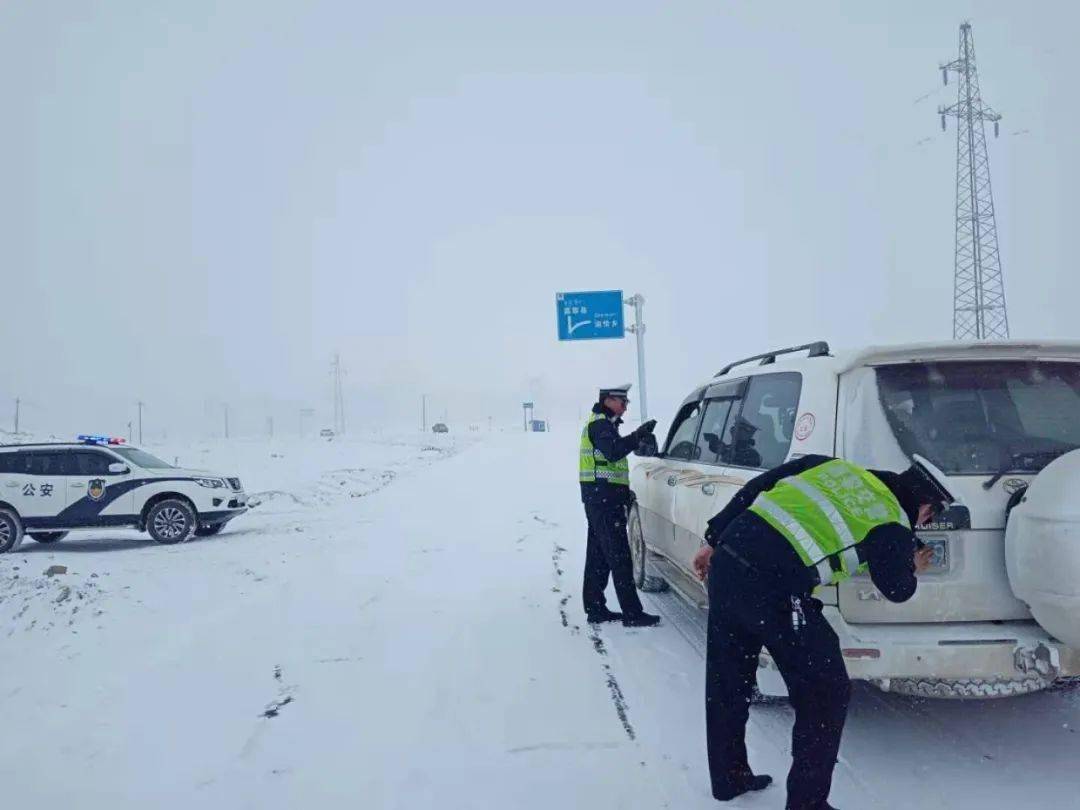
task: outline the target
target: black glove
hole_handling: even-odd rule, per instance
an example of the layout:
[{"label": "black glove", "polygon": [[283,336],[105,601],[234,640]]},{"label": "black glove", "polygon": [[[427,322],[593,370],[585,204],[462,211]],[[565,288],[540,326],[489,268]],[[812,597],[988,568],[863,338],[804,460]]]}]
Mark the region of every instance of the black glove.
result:
[{"label": "black glove", "polygon": [[640,438],[652,434],[657,424],[656,420],[649,420],[641,425],[634,433]]}]

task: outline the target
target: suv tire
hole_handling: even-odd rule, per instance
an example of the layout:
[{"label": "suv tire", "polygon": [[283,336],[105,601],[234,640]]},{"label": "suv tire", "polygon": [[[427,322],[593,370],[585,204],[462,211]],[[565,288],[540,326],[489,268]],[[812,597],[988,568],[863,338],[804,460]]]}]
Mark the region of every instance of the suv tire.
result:
[{"label": "suv tire", "polygon": [[17,513],[10,509],[0,509],[0,553],[10,553],[16,551],[20,546],[23,536],[23,525]]},{"label": "suv tire", "polygon": [[56,542],[63,539],[68,535],[68,531],[56,531],[52,532],[34,532],[28,533],[29,537],[39,543],[46,544]]},{"label": "suv tire", "polygon": [[644,541],[643,531],[638,505],[634,502],[629,508],[629,513],[627,526],[633,571],[633,579],[638,589],[644,592],[661,592],[666,590],[667,583],[660,577],[652,576],[647,573],[647,561],[649,553]]},{"label": "suv tire", "polygon": [[192,536],[198,524],[195,511],[189,502],[175,497],[155,503],[148,512],[146,522],[146,530],[155,541],[162,544],[173,544],[185,541]]}]

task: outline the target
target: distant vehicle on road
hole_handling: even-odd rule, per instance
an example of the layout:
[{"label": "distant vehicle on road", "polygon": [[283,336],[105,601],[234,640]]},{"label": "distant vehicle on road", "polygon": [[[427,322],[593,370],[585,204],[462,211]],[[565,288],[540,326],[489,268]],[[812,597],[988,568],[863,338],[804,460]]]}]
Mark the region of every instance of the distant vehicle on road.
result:
[{"label": "distant vehicle on road", "polygon": [[323,438],[332,438],[335,436],[335,432],[333,430],[328,428],[320,429],[319,436]]},{"label": "distant vehicle on road", "polygon": [[433,433],[448,433],[449,429],[447,425],[441,422],[439,423],[435,423],[432,427]]},{"label": "distant vehicle on road", "polygon": [[0,554],[17,550],[25,533],[41,544],[61,541],[70,530],[129,527],[148,532],[157,543],[174,544],[196,536],[216,535],[230,521],[247,510],[247,497],[238,478],[177,468],[136,447],[126,445],[123,440],[97,436],[80,436],[78,442],[0,446]]},{"label": "distant vehicle on road", "polygon": [[[814,454],[842,457],[869,469],[902,471],[916,454],[930,461],[958,502],[918,534],[935,552],[933,567],[920,579],[916,596],[903,604],[888,603],[865,574],[815,591],[840,641],[849,675],[888,690],[931,697],[999,697],[1039,690],[1062,676],[1080,675],[1080,522],[1074,504],[1080,477],[1080,342],[948,343],[877,347],[836,355],[823,342],[767,353],[731,364],[693,390],[678,409],[660,452],[632,467],[631,484],[636,498],[627,523],[638,586],[660,585],[645,566],[692,599],[705,601],[701,584],[692,575],[691,559],[701,546],[707,523],[748,480],[795,457]],[[761,666],[774,669],[767,652]]]},{"label": "distant vehicle on road", "polygon": [[547,424],[545,420],[531,420],[530,425],[530,430],[533,432],[547,432]]}]

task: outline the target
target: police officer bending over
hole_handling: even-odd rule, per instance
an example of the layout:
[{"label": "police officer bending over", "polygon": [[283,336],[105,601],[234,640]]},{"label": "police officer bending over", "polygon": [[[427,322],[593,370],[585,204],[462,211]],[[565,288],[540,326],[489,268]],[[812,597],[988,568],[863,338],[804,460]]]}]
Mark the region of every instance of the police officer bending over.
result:
[{"label": "police officer bending over", "polygon": [[915,595],[917,574],[929,568],[932,552],[913,535],[912,526],[925,524],[953,498],[919,462],[903,473],[869,471],[843,460],[813,454],[789,462],[752,480],[709,522],[705,545],[693,559],[699,577],[708,576],[709,609],[706,674],[706,721],[708,756],[713,796],[726,801],[746,792],[766,788],[773,780],[767,775],[754,775],[746,758],[745,731],[759,653],[766,646],[785,680],[795,715],[792,743],[793,762],[787,781],[787,810],[836,810],[827,803],[851,690],[837,636],[823,616],[821,602],[810,595],[818,584],[835,584],[856,573],[868,572],[874,585],[891,602],[903,602]]},{"label": "police officer bending over", "polygon": [[[629,403],[628,394],[631,384],[600,389],[599,399],[582,431],[579,461],[579,482],[588,524],[588,535],[583,588],[582,592],[585,612],[590,623],[618,621],[629,627],[653,626],[659,623],[659,617],[644,612],[635,586],[627,532],[627,511],[631,501],[628,456],[644,444],[655,447],[655,439],[651,436],[657,422],[650,420],[625,437],[619,435],[618,427]],[[607,609],[605,595],[609,573],[613,579],[622,614]]]}]

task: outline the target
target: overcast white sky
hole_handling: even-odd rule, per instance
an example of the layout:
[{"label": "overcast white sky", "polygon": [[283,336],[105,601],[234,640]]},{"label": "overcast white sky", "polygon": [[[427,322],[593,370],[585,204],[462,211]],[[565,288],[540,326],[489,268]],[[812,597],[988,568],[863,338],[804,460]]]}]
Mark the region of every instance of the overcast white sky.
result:
[{"label": "overcast white sky", "polygon": [[941,134],[935,108],[954,99],[955,83],[943,89],[937,64],[955,57],[959,22],[973,20],[984,98],[1006,116],[990,155],[1013,336],[1075,337],[1080,282],[1069,241],[1080,211],[1075,42],[1080,6],[1072,2],[773,3],[691,2],[209,2],[8,0],[0,5],[0,224],[0,357],[0,427],[9,429],[13,397],[24,398],[23,425],[32,429],[122,431],[141,396],[149,430],[202,433],[220,430],[221,402],[231,403],[235,430],[258,432],[272,413],[282,430],[296,430],[298,408],[311,405],[329,424],[331,354],[338,349],[349,372],[346,391],[351,425],[418,424],[420,393],[429,393],[430,413],[460,425],[487,418],[515,425],[523,398],[536,398],[539,416],[576,418],[601,383],[637,379],[632,341],[561,345],[555,340],[554,295],[559,290],[620,288],[646,296],[650,414],[664,421],[692,385],[734,357],[821,337],[839,345],[951,336],[955,128]]}]

